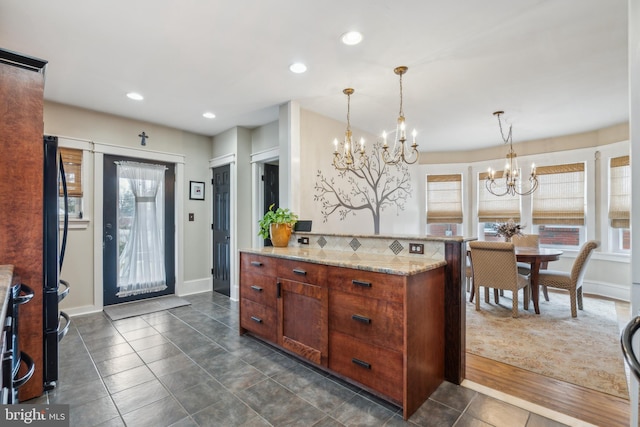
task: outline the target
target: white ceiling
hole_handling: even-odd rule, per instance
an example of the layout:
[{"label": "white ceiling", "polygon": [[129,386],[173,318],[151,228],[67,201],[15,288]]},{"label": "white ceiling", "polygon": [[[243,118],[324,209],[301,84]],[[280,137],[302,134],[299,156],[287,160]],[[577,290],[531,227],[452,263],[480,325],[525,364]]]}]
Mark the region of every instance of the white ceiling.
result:
[{"label": "white ceiling", "polygon": [[[377,134],[394,127],[399,107],[399,81],[392,69],[400,64],[410,67],[403,79],[404,109],[408,126],[417,128],[421,152],[475,149],[502,143],[493,110],[505,110],[504,120],[513,125],[514,142],[596,129],[628,121],[627,36],[627,0],[619,0],[255,0],[122,0],[102,1],[0,0],[0,47],[48,60],[45,99],[213,136],[234,126],[254,127],[276,120],[279,104],[295,99],[304,108],[345,122],[346,114],[345,86],[356,88],[351,101],[351,126]],[[355,28],[363,33],[364,41],[358,46],[342,46],[339,35]],[[298,60],[308,65],[306,74],[293,75],[287,67]],[[124,96],[132,90],[143,94],[146,100],[135,103]],[[204,111],[213,111],[218,117],[210,121],[201,116]]]}]

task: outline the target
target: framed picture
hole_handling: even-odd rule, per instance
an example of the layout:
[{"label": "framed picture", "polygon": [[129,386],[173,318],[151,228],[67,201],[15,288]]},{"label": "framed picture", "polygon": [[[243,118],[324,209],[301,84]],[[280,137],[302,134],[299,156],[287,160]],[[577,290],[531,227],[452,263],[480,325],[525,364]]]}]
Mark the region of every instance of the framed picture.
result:
[{"label": "framed picture", "polygon": [[189,198],[193,200],[204,200],[205,198],[205,182],[190,181],[190,193]]}]

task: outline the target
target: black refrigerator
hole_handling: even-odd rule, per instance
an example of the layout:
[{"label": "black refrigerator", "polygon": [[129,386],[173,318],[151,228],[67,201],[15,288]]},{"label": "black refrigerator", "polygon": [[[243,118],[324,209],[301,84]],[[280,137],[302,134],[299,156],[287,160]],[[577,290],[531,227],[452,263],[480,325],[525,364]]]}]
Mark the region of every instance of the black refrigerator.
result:
[{"label": "black refrigerator", "polygon": [[65,281],[60,279],[60,273],[63,264],[68,232],[68,215],[67,211],[68,201],[63,161],[58,148],[58,138],[54,136],[44,136],[44,251],[43,270],[44,274],[43,291],[43,326],[44,330],[43,373],[44,389],[49,390],[55,387],[58,380],[58,348],[59,342],[66,334],[70,325],[70,320],[67,314],[59,310],[59,302],[67,296],[69,291],[69,284]]}]

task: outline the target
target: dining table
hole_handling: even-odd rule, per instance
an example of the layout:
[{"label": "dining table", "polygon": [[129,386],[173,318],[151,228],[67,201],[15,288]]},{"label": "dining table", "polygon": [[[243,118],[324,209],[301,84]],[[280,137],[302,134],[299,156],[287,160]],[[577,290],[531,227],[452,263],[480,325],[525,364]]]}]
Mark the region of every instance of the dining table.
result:
[{"label": "dining table", "polygon": [[515,253],[517,262],[527,263],[530,264],[530,281],[532,298],[534,309],[536,314],[540,314],[539,305],[539,273],[541,265],[545,265],[548,262],[558,260],[563,253],[563,251],[558,249],[535,247],[515,247]]}]

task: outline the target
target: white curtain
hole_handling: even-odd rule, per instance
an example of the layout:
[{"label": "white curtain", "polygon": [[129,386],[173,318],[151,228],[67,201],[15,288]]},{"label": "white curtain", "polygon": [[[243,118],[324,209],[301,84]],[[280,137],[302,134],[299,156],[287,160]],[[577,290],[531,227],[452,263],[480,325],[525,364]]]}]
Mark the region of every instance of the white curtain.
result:
[{"label": "white curtain", "polygon": [[157,165],[123,161],[118,164],[118,179],[127,179],[135,199],[135,207],[130,232],[119,258],[118,285],[119,290],[116,295],[121,297],[161,291],[167,288],[166,283],[164,248],[164,208],[163,186],[166,167],[161,165]]}]

